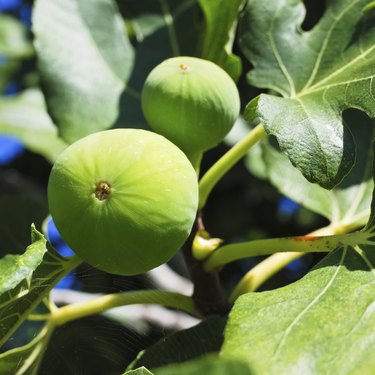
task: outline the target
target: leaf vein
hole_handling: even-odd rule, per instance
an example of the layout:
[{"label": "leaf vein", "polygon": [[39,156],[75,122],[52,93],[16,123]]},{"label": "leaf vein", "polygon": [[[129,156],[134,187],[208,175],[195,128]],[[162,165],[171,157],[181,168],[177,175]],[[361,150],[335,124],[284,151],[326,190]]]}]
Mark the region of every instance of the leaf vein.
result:
[{"label": "leaf vein", "polygon": [[339,263],[334,273],[330,279],[327,284],[322,290],[297,316],[289,325],[285,331],[275,351],[275,355],[279,355],[280,352],[288,337],[293,329],[298,323],[307,313],[312,307],[318,303],[320,299],[324,296],[332,285],[336,278],[340,270],[343,265],[345,258],[347,254],[347,246],[345,246]]},{"label": "leaf vein", "polygon": [[327,36],[324,40],[321,48],[319,52],[309,79],[305,86],[302,90],[303,91],[309,87],[311,85],[315,78],[319,69],[322,60],[332,34],[337,24],[345,15],[349,10],[359,2],[359,0],[355,0],[357,1],[352,1],[350,5],[348,7],[344,8],[342,12],[337,16],[339,17],[333,17],[334,21],[329,29]]},{"label": "leaf vein", "polygon": [[345,84],[348,82],[350,83],[370,79],[374,75],[367,77],[356,80],[352,80],[344,82],[341,82],[330,85],[324,85],[324,83],[330,80],[334,77],[340,74],[349,68],[353,65],[357,64],[360,59],[365,59],[367,55],[374,51],[375,45],[373,45],[366,50],[355,58],[351,60],[346,64],[345,64],[340,68],[336,70],[312,86],[308,89],[300,92],[300,96],[305,95],[312,92],[319,91],[325,87],[335,86]]}]

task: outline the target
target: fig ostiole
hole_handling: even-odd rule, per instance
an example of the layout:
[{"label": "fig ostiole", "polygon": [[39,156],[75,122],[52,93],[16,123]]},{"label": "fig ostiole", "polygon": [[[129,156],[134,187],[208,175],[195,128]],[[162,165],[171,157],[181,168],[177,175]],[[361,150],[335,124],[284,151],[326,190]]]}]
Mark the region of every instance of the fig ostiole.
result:
[{"label": "fig ostiole", "polygon": [[144,115],[151,128],[156,132],[163,135],[174,143],[186,153],[190,159],[197,159],[199,154],[219,144],[235,123],[240,111],[240,100],[237,88],[233,80],[222,68],[210,61],[192,57],[183,56],[168,59],[157,66],[151,71],[146,80],[142,92],[142,107]]},{"label": "fig ostiole", "polygon": [[164,263],[174,256],[189,235],[196,215],[198,198],[198,189],[197,176],[191,164],[183,152],[166,138],[153,132],[136,129],[114,129],[93,134],[81,139],[68,147],[57,159],[51,171],[48,186],[48,202],[51,215],[62,237],[78,256],[91,265],[108,272],[121,275],[132,275],[145,272]]}]

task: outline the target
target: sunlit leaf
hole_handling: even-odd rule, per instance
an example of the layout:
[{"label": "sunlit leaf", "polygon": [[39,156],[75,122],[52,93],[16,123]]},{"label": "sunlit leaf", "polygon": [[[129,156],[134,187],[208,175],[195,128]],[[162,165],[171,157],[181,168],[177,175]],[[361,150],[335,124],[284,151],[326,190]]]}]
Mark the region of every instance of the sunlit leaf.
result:
[{"label": "sunlit leaf", "polygon": [[344,0],[328,1],[326,12],[316,26],[310,32],[301,32],[301,26],[305,11],[302,1],[290,0],[249,0],[241,25],[240,44],[244,53],[254,66],[248,77],[250,83],[258,87],[271,89],[283,97],[263,94],[251,101],[246,110],[245,115],[247,119],[261,118],[268,133],[276,136],[281,149],[309,181],[318,183],[325,188],[331,188],[339,183],[353,166],[355,150],[352,136],[342,120],[342,112],[349,108],[356,108],[366,112],[370,117],[375,117],[375,102],[373,92],[373,79],[375,75],[375,52],[374,11],[363,12],[363,8],[372,0]]},{"label": "sunlit leaf", "polygon": [[369,217],[373,186],[372,171],[372,141],[375,135],[374,122],[361,113],[359,111],[347,113],[345,117],[357,146],[356,160],[353,168],[340,184],[333,189],[329,191],[316,184],[309,183],[297,169],[293,167],[289,160],[279,149],[276,142],[268,139],[261,144],[260,154],[249,153],[247,163],[250,169],[257,172],[262,165],[265,176],[284,194],[309,209],[324,216],[334,225],[350,225],[358,226],[365,225]]},{"label": "sunlit leaf", "polygon": [[242,296],[237,300],[229,318],[222,352],[223,356],[235,356],[241,358],[251,364],[257,374],[312,374],[371,374],[375,365],[373,353],[375,342],[374,328],[375,324],[375,311],[374,307],[375,295],[375,245],[363,245],[353,247],[345,246],[331,253],[306,276],[298,282],[273,291],[258,293],[249,293]]}]

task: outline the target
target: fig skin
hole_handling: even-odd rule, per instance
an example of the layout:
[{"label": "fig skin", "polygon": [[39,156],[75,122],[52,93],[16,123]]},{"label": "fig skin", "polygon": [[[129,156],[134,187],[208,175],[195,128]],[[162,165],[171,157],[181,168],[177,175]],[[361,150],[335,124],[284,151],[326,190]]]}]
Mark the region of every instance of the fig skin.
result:
[{"label": "fig skin", "polygon": [[197,176],[189,161],[181,150],[165,138],[153,132],[137,129],[114,129],[92,134],[72,144],[57,159],[50,174],[48,186],[48,202],[51,215],[62,237],[78,256],[91,265],[107,272],[122,275],[133,275],[145,272],[169,260],[179,249],[189,235],[196,216],[198,200],[198,189]]},{"label": "fig skin", "polygon": [[174,143],[188,155],[207,150],[215,146],[222,141],[234,124],[239,114],[240,108],[240,100],[237,88],[230,76],[219,66],[209,61],[192,57],[183,56],[168,59],[157,66],[151,71],[146,80],[142,92],[142,107],[144,115],[151,128],[156,132],[163,135]]}]

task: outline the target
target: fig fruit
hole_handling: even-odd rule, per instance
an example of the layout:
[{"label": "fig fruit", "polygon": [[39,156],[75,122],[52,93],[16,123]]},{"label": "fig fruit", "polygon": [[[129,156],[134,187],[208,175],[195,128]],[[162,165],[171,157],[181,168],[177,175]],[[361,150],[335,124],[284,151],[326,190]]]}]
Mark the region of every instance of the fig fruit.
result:
[{"label": "fig fruit", "polygon": [[78,256],[93,266],[108,272],[121,275],[132,275],[145,272],[169,260],[178,250],[190,233],[197,212],[198,191],[197,176],[189,161],[181,150],[165,138],[153,132],[137,129],[114,129],[92,134],[72,144],[57,159],[50,174],[48,186],[48,202],[51,215],[62,237]]},{"label": "fig fruit", "polygon": [[240,106],[240,101],[237,87],[231,78],[222,68],[210,61],[192,57],[174,57],[166,60],[154,68],[147,77],[142,92],[142,107],[144,115],[151,128],[158,133],[163,135],[174,143],[188,155],[198,151],[204,151],[217,145],[231,129],[239,114]]}]

